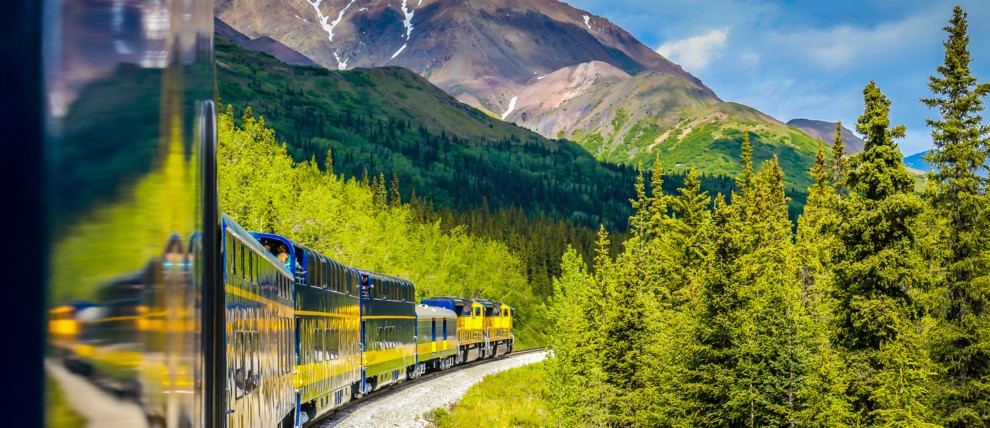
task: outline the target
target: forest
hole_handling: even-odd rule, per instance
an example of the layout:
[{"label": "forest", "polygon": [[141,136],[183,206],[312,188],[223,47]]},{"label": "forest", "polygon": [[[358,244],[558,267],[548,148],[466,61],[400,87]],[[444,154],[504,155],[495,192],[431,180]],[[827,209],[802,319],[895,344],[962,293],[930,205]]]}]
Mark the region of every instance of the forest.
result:
[{"label": "forest", "polygon": [[731,196],[704,192],[692,176],[673,194],[665,192],[661,166],[637,180],[629,237],[620,254],[610,255],[610,236],[600,233],[592,263],[568,249],[547,308],[553,357],[546,362],[546,426],[685,427],[799,426],[810,427],[977,427],[990,425],[990,210],[986,174],[990,128],[979,115],[990,86],[971,75],[966,15],[958,6],[946,30],[945,61],[927,83],[932,95],[920,100],[937,114],[928,120],[935,147],[925,160],[933,164],[924,194],[916,193],[895,139],[905,136],[905,127],[890,125],[891,103],[873,81],[863,90],[864,110],[855,127],[865,138],[865,151],[846,157],[839,132],[830,151],[820,144],[806,206],[795,227],[788,219],[783,171],[775,158],[757,165],[747,140],[741,147],[744,169]]}]

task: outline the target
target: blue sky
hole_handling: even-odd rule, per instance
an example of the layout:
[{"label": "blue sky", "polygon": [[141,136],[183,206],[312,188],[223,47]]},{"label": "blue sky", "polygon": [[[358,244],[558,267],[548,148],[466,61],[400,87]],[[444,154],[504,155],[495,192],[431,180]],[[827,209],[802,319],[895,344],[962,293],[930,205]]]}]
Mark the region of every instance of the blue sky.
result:
[{"label": "blue sky", "polygon": [[[969,14],[970,49],[974,60],[971,67],[981,82],[990,81],[990,0],[952,2],[907,0],[847,1],[666,0],[565,0],[569,4],[609,19],[700,78],[724,100],[750,105],[783,121],[799,117],[832,121],[841,119],[850,130],[863,111],[862,89],[873,79],[892,101],[892,123],[907,125],[907,138],[898,141],[906,156],[931,147],[930,131],[923,120],[936,114],[918,101],[919,97],[928,96],[927,79],[943,61],[946,32],[942,31],[957,3]],[[982,115],[990,122],[989,110]]]}]

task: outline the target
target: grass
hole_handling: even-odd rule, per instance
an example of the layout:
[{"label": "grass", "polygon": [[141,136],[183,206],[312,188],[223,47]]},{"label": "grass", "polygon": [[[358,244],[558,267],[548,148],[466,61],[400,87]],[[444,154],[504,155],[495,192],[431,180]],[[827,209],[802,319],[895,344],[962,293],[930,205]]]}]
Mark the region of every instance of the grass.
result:
[{"label": "grass", "polygon": [[492,375],[486,376],[483,381],[473,386],[461,401],[450,410],[439,408],[433,410],[422,416],[436,426],[442,428],[459,427],[535,427],[544,426],[547,412],[545,376],[544,363],[541,362]]},{"label": "grass", "polygon": [[64,392],[58,384],[48,375],[46,379],[45,397],[46,409],[45,421],[47,427],[54,428],[73,428],[85,426],[85,419],[75,412],[69,405],[64,396]]}]

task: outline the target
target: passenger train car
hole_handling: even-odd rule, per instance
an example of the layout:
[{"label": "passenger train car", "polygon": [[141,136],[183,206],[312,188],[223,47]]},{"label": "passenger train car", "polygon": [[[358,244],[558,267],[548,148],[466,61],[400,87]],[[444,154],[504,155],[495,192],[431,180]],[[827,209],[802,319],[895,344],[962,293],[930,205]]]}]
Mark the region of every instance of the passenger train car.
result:
[{"label": "passenger train car", "polygon": [[[8,297],[18,303],[5,310],[22,329],[10,329],[12,343],[33,362],[14,372],[28,379],[12,379],[14,399],[30,395],[36,408],[23,408],[21,422],[33,426],[46,409],[59,413],[46,394],[70,397],[111,391],[141,411],[119,412],[121,403],[91,413],[113,416],[108,426],[245,427],[302,426],[358,397],[424,373],[512,350],[511,322],[503,305],[455,299],[462,306],[417,305],[415,285],[405,279],[348,266],[283,236],[249,232],[220,212],[217,184],[216,85],[213,52],[213,2],[208,0],[13,0],[3,19],[13,18],[14,42],[0,46],[19,66],[3,68],[15,111],[0,115],[11,144],[0,145],[0,173],[10,174],[9,210],[6,258],[19,264],[6,278],[17,285]],[[90,381],[71,380],[72,372]]]}]

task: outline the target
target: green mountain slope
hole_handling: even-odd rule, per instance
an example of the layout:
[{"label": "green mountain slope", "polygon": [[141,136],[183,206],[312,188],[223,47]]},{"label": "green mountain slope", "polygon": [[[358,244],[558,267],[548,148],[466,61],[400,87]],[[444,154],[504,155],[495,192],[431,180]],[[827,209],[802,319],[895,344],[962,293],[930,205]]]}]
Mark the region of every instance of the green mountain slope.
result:
[{"label": "green mountain slope", "polygon": [[[403,199],[407,201],[414,188],[419,196],[458,210],[484,206],[494,209],[516,207],[532,215],[544,215],[594,227],[601,223],[611,229],[624,229],[631,212],[628,200],[633,197],[636,171],[632,166],[599,161],[573,142],[547,139],[531,131],[496,119],[451,97],[413,72],[394,67],[332,71],[320,68],[287,65],[266,54],[243,49],[222,38],[217,38],[216,50],[219,91],[222,102],[242,109],[248,106],[281,136],[295,160],[314,159],[324,169],[327,150],[333,149],[333,170],[348,177],[383,176],[389,182],[393,174],[398,178]],[[706,191],[728,193],[734,184],[729,177],[703,176]],[[684,177],[674,175],[667,182],[671,193]]]},{"label": "green mountain slope", "polygon": [[680,77],[656,72],[644,72],[631,76],[605,63],[588,63],[562,70],[533,81],[520,93],[516,108],[507,118],[542,134],[572,139],[599,158],[608,162],[651,165],[658,155],[664,165],[682,171],[692,168],[714,175],[734,175],[741,172],[739,153],[743,132],[749,132],[757,160],[761,161],[777,155],[787,175],[785,184],[802,191],[812,182],[807,170],[813,163],[817,142],[805,133],[754,109],[737,103],[724,102],[694,83]]}]

